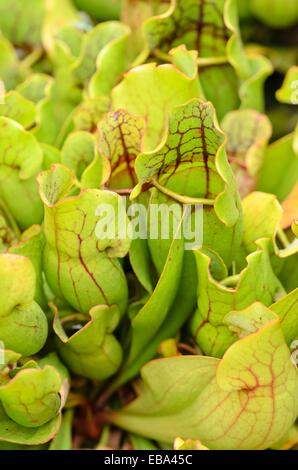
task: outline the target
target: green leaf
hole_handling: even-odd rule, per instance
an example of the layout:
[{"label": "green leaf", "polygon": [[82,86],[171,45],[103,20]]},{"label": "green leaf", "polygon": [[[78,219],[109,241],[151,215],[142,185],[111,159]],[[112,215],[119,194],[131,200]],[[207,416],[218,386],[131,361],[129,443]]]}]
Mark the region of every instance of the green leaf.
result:
[{"label": "green leaf", "polygon": [[133,115],[121,109],[117,111],[109,113],[99,124],[99,150],[102,155],[110,161],[111,169],[111,174],[108,185],[112,189],[124,189],[131,188],[136,185],[137,180],[134,168],[136,158],[141,150],[145,129],[145,123],[143,118],[138,116]]},{"label": "green leaf", "polygon": [[183,44],[189,49],[197,49],[199,56],[198,62],[199,68],[199,76],[206,98],[214,103],[220,118],[227,112],[239,107],[238,78],[247,79],[251,73],[249,61],[245,56],[242,44],[238,25],[237,6],[234,0],[226,2],[219,0],[212,2],[189,0],[172,0],[171,5],[166,13],[149,19],[144,23],[144,31],[150,50],[155,51],[158,56],[158,50],[166,52],[179,45]]},{"label": "green leaf", "polygon": [[36,105],[40,101],[46,96],[47,88],[53,81],[52,77],[48,75],[39,73],[33,73],[23,82],[18,85],[16,89],[22,96],[28,100],[34,102]]},{"label": "green leaf", "polygon": [[4,103],[0,105],[0,115],[10,118],[16,121],[26,128],[30,128],[34,124],[35,120],[36,112],[34,104],[16,91],[9,91],[4,97]]},{"label": "green leaf", "polygon": [[121,17],[122,21],[130,27],[132,33],[130,37],[129,45],[132,50],[139,54],[139,56],[136,60],[137,63],[141,63],[147,56],[149,51],[146,42],[143,31],[143,24],[145,20],[152,17],[166,12],[169,6],[170,0],[162,1],[164,0],[122,0],[122,6]]},{"label": "green leaf", "polygon": [[43,151],[43,160],[42,169],[45,170],[49,170],[53,164],[60,163],[61,161],[61,155],[59,150],[55,147],[48,144],[42,143],[40,145]]},{"label": "green leaf", "polygon": [[298,383],[298,373],[290,358],[290,352],[284,340],[278,317],[261,304],[256,303],[236,316],[232,313],[226,319],[232,328],[235,318],[237,330],[241,324],[245,327],[246,335],[227,350],[222,360],[200,356],[168,358],[151,362],[142,369],[143,382],[140,395],[136,400],[119,411],[111,412],[108,416],[110,421],[125,429],[152,439],[172,442],[179,435],[183,439],[199,440],[210,449],[255,450],[265,449],[282,437],[292,425],[298,415],[298,401],[295,393]]},{"label": "green leaf", "polygon": [[157,451],[159,450],[157,446],[152,442],[151,441],[140,436],[135,434],[132,434],[129,436],[133,447],[133,450],[142,451],[146,451],[150,450]]},{"label": "green leaf", "polygon": [[[176,108],[169,117],[168,132],[162,143],[155,151],[142,153],[137,158],[135,167],[139,182],[139,190],[144,183],[150,183],[154,185],[160,190],[164,187],[172,193],[164,192],[169,196],[175,198],[175,192],[178,200],[179,193],[197,199],[196,204],[202,204],[213,205],[216,213],[220,220],[228,226],[234,226],[239,216],[239,204],[234,180],[226,156],[223,146],[225,137],[218,127],[213,106],[209,103],[198,100],[193,100],[185,105]],[[138,194],[136,189],[133,194]]]},{"label": "green leaf", "polygon": [[18,243],[16,243],[9,248],[8,252],[14,254],[18,255],[25,256],[30,259],[34,267],[36,276],[35,301],[44,309],[46,309],[48,304],[45,293],[44,288],[44,284],[42,264],[42,253],[44,245],[44,237],[40,226],[36,225],[33,225],[22,234]]},{"label": "green leaf", "polygon": [[61,163],[74,171],[79,182],[82,188],[97,188],[101,186],[108,177],[109,171],[107,162],[98,153],[96,140],[94,135],[84,131],[70,133],[64,144],[61,151]]},{"label": "green leaf", "polygon": [[261,113],[265,111],[265,104],[264,85],[266,80],[273,72],[273,68],[271,62],[267,58],[257,54],[250,54],[247,58],[250,70],[250,76],[241,82],[239,89],[239,94],[241,101],[241,108],[244,109],[246,108],[253,109]]},{"label": "green leaf", "polygon": [[[43,255],[44,270],[50,286],[55,293],[69,302],[75,309],[87,313],[93,306],[101,304],[118,305],[121,314],[125,311],[127,300],[127,283],[121,266],[117,257],[124,257],[129,249],[130,243],[128,236],[128,223],[124,207],[120,197],[112,192],[93,189],[86,190],[75,196],[68,197],[74,186],[74,176],[72,171],[61,165],[54,165],[50,171],[44,172],[38,176],[41,197],[45,206],[45,213],[44,230],[46,243]],[[114,230],[110,220],[112,215],[116,218]]]},{"label": "green leaf", "polygon": [[[90,311],[90,320],[80,329],[68,338],[65,329],[67,326],[67,316],[63,320],[63,325],[57,312],[55,315],[54,324],[54,330],[59,339],[57,341],[58,351],[64,362],[72,372],[78,375],[95,380],[103,380],[114,374],[120,366],[122,358],[122,349],[115,337],[112,333],[119,322],[120,317],[118,308],[114,306],[110,307],[103,305],[94,307]],[[69,321],[71,321],[71,315]]]},{"label": "green leaf", "polygon": [[[129,27],[121,23],[113,23],[113,32],[114,34],[100,51],[97,56],[96,63],[96,70],[90,81],[89,88],[89,92],[92,97],[109,96],[112,89],[117,83],[123,74],[123,73],[127,71],[134,58],[134,52],[131,46],[132,41]],[[105,27],[106,29],[110,23],[105,23]]]},{"label": "green leaf", "polygon": [[298,243],[295,239],[291,244],[287,242],[287,246],[282,249],[279,248],[277,242],[280,237],[283,212],[282,208],[274,195],[258,192],[253,192],[246,197],[243,201],[243,213],[244,217],[243,232],[243,242],[246,252],[250,252],[254,251],[256,245],[256,241],[261,238],[269,238],[274,249],[274,253],[280,258],[286,258],[298,252]]},{"label": "green leaf", "polygon": [[99,122],[105,115],[109,109],[110,102],[106,97],[102,97],[86,99],[75,109],[73,113],[73,117],[74,129],[77,131],[85,131],[94,132],[97,128]]},{"label": "green leaf", "polygon": [[13,47],[11,43],[4,37],[0,33],[0,76],[8,90],[13,88],[20,82],[25,79],[26,71],[20,67],[20,63],[17,56],[16,52]]},{"label": "green leaf", "polygon": [[124,383],[137,374],[139,369],[144,363],[142,356],[152,341],[155,343],[155,337],[164,324],[166,325],[168,316],[171,314],[171,308],[176,295],[181,273],[184,253],[184,240],[180,238],[174,239],[172,242],[166,262],[157,284],[154,290],[146,303],[133,318],[131,322],[132,336],[129,354],[124,365],[116,379],[117,386]]},{"label": "green leaf", "polygon": [[224,280],[220,283],[213,278],[210,272],[210,266],[211,262],[210,258],[199,250],[195,252],[198,274],[198,308],[191,320],[190,327],[198,345],[205,354],[216,357],[221,357],[236,338],[229,330],[225,324],[224,317],[232,310],[241,310],[249,306],[256,301],[261,301],[265,306],[270,306],[280,295],[284,294],[283,288],[273,272],[265,242],[259,249],[247,257],[247,266],[243,269],[239,275]]},{"label": "green leaf", "polygon": [[226,115],[221,124],[222,130],[227,134],[227,150],[229,161],[236,175],[237,183],[240,193],[243,196],[250,192],[255,187],[257,178],[263,163],[264,153],[272,133],[272,126],[267,116],[252,110],[243,109],[231,112]]},{"label": "green leaf", "polygon": [[0,387],[0,400],[5,411],[10,418],[18,424],[22,426],[35,428],[47,423],[56,416],[60,408],[60,401],[59,392],[61,385],[61,379],[57,371],[52,366],[47,366],[42,369],[25,369],[17,373],[15,377],[6,384]]},{"label": "green leaf", "polygon": [[72,120],[74,112],[81,100],[81,91],[75,86],[68,67],[66,73],[63,67],[55,81],[49,84],[46,89],[46,96],[39,104],[37,111],[37,125],[34,130],[34,134],[39,141],[60,147],[64,140],[66,135],[72,130]]},{"label": "green leaf", "polygon": [[58,432],[52,441],[49,447],[49,450],[72,450],[72,432],[73,414],[73,410],[68,410],[63,414],[62,419],[61,426]]},{"label": "green leaf", "polygon": [[22,0],[2,0],[0,7],[0,27],[4,36],[5,36],[16,45],[35,44],[40,42],[42,24],[44,13],[44,0],[26,0],[26,8],[24,8],[24,4]]},{"label": "green leaf", "polygon": [[296,0],[289,0],[285,3],[281,0],[250,0],[250,8],[253,15],[267,25],[272,28],[288,28],[295,25],[298,20],[298,6]]},{"label": "green leaf", "polygon": [[42,42],[44,47],[50,55],[53,51],[55,38],[63,27],[76,24],[79,20],[79,16],[77,11],[74,6],[71,0],[52,0],[50,1],[46,1],[45,6],[45,18],[42,27]]},{"label": "green leaf", "polygon": [[59,415],[47,423],[37,428],[31,428],[22,426],[18,424],[8,417],[0,403],[0,442],[4,442],[35,446],[41,444],[46,443],[55,436],[59,429],[61,421],[61,416]]},{"label": "green leaf", "polygon": [[[100,77],[99,82],[103,79],[103,87],[107,86],[107,81],[111,81],[107,89],[110,90],[115,83],[115,80],[111,80],[108,74],[107,62],[103,66],[103,55],[111,53],[111,48],[110,43],[128,34],[129,30],[126,25],[115,21],[100,23],[84,35],[80,56],[73,65],[73,73],[77,80],[83,82],[90,78],[95,73],[96,69],[95,64],[100,52],[102,54],[97,65],[100,72],[102,66],[106,70],[102,71],[105,77]],[[110,70],[111,76],[117,76],[118,72],[122,72],[122,66],[118,63],[117,67],[114,65],[116,72]],[[103,51],[106,46],[109,46],[109,51]],[[97,96],[104,94],[100,92]],[[122,59],[118,54],[118,59]],[[115,52],[112,48],[112,54]],[[99,88],[102,86],[98,83]]]},{"label": "green leaf", "polygon": [[298,289],[295,289],[287,295],[271,306],[271,310],[275,312],[280,318],[281,325],[284,336],[289,347],[291,347],[293,341],[298,339],[297,311],[298,305]]},{"label": "green leaf", "polygon": [[197,49],[200,57],[213,57],[225,55],[226,44],[229,38],[229,31],[224,22],[223,13],[224,1],[220,0],[204,3],[203,1],[191,0],[174,0],[166,13],[149,19],[144,23],[144,32],[148,42],[150,50],[160,49],[166,52],[182,43],[189,49]]},{"label": "green leaf", "polygon": [[121,4],[121,0],[113,0],[112,2],[104,0],[74,0],[75,5],[82,10],[87,12],[90,16],[96,19],[101,21],[105,21],[111,19],[118,19],[120,12]]},{"label": "green leaf", "polygon": [[[137,206],[134,206],[134,202],[132,202],[132,208],[136,210],[129,214],[131,225],[135,226],[135,228],[139,230],[140,237],[133,238],[129,252],[129,258],[131,266],[138,280],[148,293],[152,293],[154,282],[154,270],[152,266],[147,237],[147,214],[148,206],[150,199],[149,193],[142,193],[136,198]],[[130,211],[130,205],[127,210]],[[146,212],[143,212],[144,209]]]},{"label": "green leaf", "polygon": [[[281,88],[276,92],[276,96],[279,101],[283,103],[297,105],[298,103],[298,66],[292,66],[288,71],[285,78],[284,82]],[[297,9],[297,20],[298,18],[298,7]]]},{"label": "green leaf", "polygon": [[22,256],[10,254],[2,254],[0,257],[0,277],[1,281],[0,294],[0,337],[6,347],[20,353],[25,356],[38,352],[43,346],[47,338],[48,328],[46,317],[38,304],[34,302],[35,289],[36,279],[34,267],[29,259]]},{"label": "green leaf", "polygon": [[19,230],[13,218],[9,212],[5,204],[0,199],[0,253],[6,251],[11,245],[17,241],[19,234]]},{"label": "green leaf", "polygon": [[21,228],[26,228],[35,223],[40,223],[42,219],[43,209],[38,196],[37,186],[35,179],[37,172],[41,170],[42,158],[42,151],[37,141],[30,133],[26,131],[16,122],[10,119],[4,117],[0,117],[0,138],[1,142],[0,155],[0,197],[2,197],[11,213],[14,217]]},{"label": "green leaf", "polygon": [[[201,85],[206,99],[214,104],[219,119],[221,119],[229,112],[236,109],[240,106],[239,91],[238,93],[239,82],[238,78],[233,69],[230,65],[212,66],[213,65],[199,69],[199,76]],[[224,95],[225,99],[221,99]],[[221,86],[218,86],[219,82]]]},{"label": "green leaf", "polygon": [[121,83],[114,88],[112,94],[112,102],[113,110],[124,109],[129,113],[144,117],[146,124],[146,132],[144,142],[144,151],[153,150],[160,142],[164,134],[164,128],[167,114],[172,111],[175,106],[183,103],[192,98],[201,96],[200,86],[197,77],[191,78],[181,72],[175,67],[171,65],[166,65],[158,66],[152,62],[132,69],[125,75]]},{"label": "green leaf", "polygon": [[275,194],[280,201],[284,200],[292,190],[298,178],[298,152],[296,143],[297,139],[296,135],[298,130],[297,128],[296,132],[283,137],[272,144],[266,149],[264,163],[262,167],[257,187],[257,190]]},{"label": "green leaf", "polygon": [[247,252],[253,252],[256,247],[256,241],[262,238],[267,238],[275,240],[282,217],[282,208],[277,199],[274,195],[258,192],[253,192],[246,197],[243,201],[243,214],[244,218],[243,239],[243,243]]}]

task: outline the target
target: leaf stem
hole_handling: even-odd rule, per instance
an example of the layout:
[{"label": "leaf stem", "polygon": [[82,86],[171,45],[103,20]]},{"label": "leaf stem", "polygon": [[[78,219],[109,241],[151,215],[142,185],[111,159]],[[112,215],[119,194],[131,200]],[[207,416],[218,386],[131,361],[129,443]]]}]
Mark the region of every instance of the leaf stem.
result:
[{"label": "leaf stem", "polygon": [[39,47],[35,49],[21,62],[21,65],[25,68],[31,68],[34,64],[40,60],[44,52],[43,48]]},{"label": "leaf stem", "polygon": [[102,431],[100,439],[98,443],[97,448],[107,447],[109,441],[110,433],[110,427],[107,423],[105,426],[104,424]]},{"label": "leaf stem", "polygon": [[215,65],[220,65],[229,63],[228,58],[225,56],[221,56],[217,57],[203,58],[198,58],[197,61],[197,63],[199,67],[203,67]]},{"label": "leaf stem", "polygon": [[162,60],[163,61],[170,63],[172,62],[172,58],[169,54],[165,53],[160,50],[155,50],[154,53],[155,57]]},{"label": "leaf stem", "polygon": [[[227,56],[220,56],[218,57],[202,57],[197,59],[197,65],[200,67],[206,67],[215,65],[219,65],[228,64],[229,62]],[[157,48],[154,52],[155,57],[163,61],[170,63],[172,63],[172,59],[171,55],[164,52],[158,49]]]},{"label": "leaf stem", "polygon": [[215,202],[214,200],[203,198],[196,198],[185,196],[184,196],[169,189],[163,186],[154,178],[153,177],[152,182],[152,183],[159,191],[173,199],[174,199],[183,204],[203,205],[214,206]]},{"label": "leaf stem", "polygon": [[279,227],[277,231],[277,235],[280,241],[284,248],[288,248],[290,245],[290,243],[283,229]]}]

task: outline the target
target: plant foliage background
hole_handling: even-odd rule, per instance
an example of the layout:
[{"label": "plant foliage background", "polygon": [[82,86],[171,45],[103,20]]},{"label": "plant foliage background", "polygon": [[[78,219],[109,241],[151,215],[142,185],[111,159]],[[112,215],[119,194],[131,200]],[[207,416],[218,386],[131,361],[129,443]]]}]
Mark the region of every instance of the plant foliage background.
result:
[{"label": "plant foliage background", "polygon": [[[0,386],[0,449],[72,449],[81,448],[162,449],[291,449],[298,445],[298,375],[297,371],[298,325],[298,5],[297,0],[27,0],[0,0],[0,338],[1,342]],[[96,237],[97,206],[108,203],[118,211],[124,195],[150,209],[152,204],[204,204],[204,246],[185,252],[183,239],[130,239],[130,221],[126,212],[114,237],[103,240]]]}]

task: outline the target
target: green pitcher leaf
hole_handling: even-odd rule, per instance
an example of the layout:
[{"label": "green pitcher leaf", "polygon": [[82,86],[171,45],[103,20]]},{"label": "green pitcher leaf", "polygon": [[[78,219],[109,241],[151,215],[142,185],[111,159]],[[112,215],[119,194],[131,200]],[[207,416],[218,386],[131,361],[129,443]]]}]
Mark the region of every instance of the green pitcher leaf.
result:
[{"label": "green pitcher leaf", "polygon": [[96,138],[91,134],[84,131],[70,133],[64,144],[61,151],[61,163],[74,171],[79,182],[82,188],[99,188],[108,177],[108,165],[104,158],[103,158],[98,154]]},{"label": "green pitcher leaf", "polygon": [[[121,410],[109,414],[108,419],[115,424],[128,430],[156,440],[171,442],[178,436],[202,441],[203,445],[215,450],[265,449],[282,437],[292,425],[298,415],[298,402],[295,392],[298,382],[298,373],[290,358],[290,352],[285,342],[277,316],[261,304],[256,303],[236,316],[238,328],[240,321],[252,331],[229,348],[221,360],[201,356],[168,358],[151,362],[142,369],[143,382],[140,395],[136,400]],[[232,326],[235,317],[232,313],[226,320]]]},{"label": "green pitcher leaf", "polygon": [[[272,28],[288,28],[295,25],[298,20],[298,6],[296,0],[289,0],[286,4],[281,0],[250,0],[250,9],[252,14],[261,21]],[[270,14],[267,12],[270,11]]]},{"label": "green pitcher leaf", "polygon": [[96,70],[90,81],[89,88],[89,92],[92,97],[109,96],[112,89],[120,79],[124,72],[126,72],[134,58],[134,52],[131,46],[131,36],[129,27],[121,23],[115,23],[113,26],[114,34],[107,44],[102,48],[97,56],[96,63]]},{"label": "green pitcher leaf", "polygon": [[287,295],[271,306],[271,310],[273,310],[280,318],[281,326],[287,343],[290,348],[292,344],[295,340],[298,340],[298,327],[297,322],[298,300],[298,289],[295,289]]},{"label": "green pitcher leaf", "polygon": [[[121,313],[125,310],[127,299],[127,283],[121,266],[117,257],[125,257],[130,245],[130,241],[128,237],[128,223],[125,210],[120,197],[112,192],[93,189],[86,190],[75,196],[68,197],[74,185],[74,175],[72,171],[61,165],[55,165],[50,171],[44,172],[38,177],[41,197],[45,206],[44,230],[46,243],[43,255],[44,270],[50,286],[57,295],[67,300],[75,309],[87,313],[93,306],[101,304],[118,305]],[[114,220],[115,224],[110,224]]]},{"label": "green pitcher leaf", "polygon": [[102,120],[99,126],[99,147],[100,153],[110,161],[111,169],[111,175],[109,181],[109,188],[114,189],[124,189],[134,187],[137,182],[134,167],[136,158],[141,150],[145,129],[145,123],[143,117],[135,116],[123,110],[120,110],[110,113]]},{"label": "green pitcher leaf", "polygon": [[167,323],[167,318],[171,313],[171,308],[176,295],[181,273],[184,253],[184,239],[174,238],[163,270],[153,292],[146,303],[132,319],[131,323],[132,331],[132,336],[129,354],[124,365],[116,379],[117,385],[124,383],[137,374],[140,368],[146,360],[142,360],[142,356],[149,347],[152,341],[155,345],[156,336],[163,325]]},{"label": "green pitcher leaf", "polygon": [[0,75],[1,79],[4,83],[7,90],[14,88],[17,84],[23,81],[26,75],[26,70],[21,68],[16,52],[13,47],[11,43],[4,37],[0,33]]},{"label": "green pitcher leaf", "polygon": [[147,57],[148,53],[148,46],[145,39],[143,29],[143,24],[145,20],[154,16],[164,13],[168,10],[171,0],[122,0],[121,20],[130,27],[132,33],[129,42],[130,47],[136,53],[140,54],[136,62],[139,63]]},{"label": "green pitcher leaf", "polygon": [[47,301],[44,289],[43,269],[42,264],[42,253],[44,245],[44,238],[41,227],[36,224],[25,231],[21,236],[19,242],[14,244],[9,248],[8,252],[18,255],[25,256],[30,259],[35,269],[36,279],[35,300],[43,309],[47,309]]},{"label": "green pitcher leaf", "polygon": [[227,161],[226,155],[223,147],[224,143],[224,135],[217,125],[214,108],[211,103],[198,100],[193,100],[185,105],[176,108],[169,117],[168,132],[160,146],[154,152],[141,153],[136,160],[136,171],[139,181],[139,187],[146,183],[150,183],[156,186],[159,190],[163,191],[162,187],[166,188],[165,194],[175,199],[175,193],[183,194],[197,199],[197,204],[214,205],[215,211],[220,220],[228,226],[234,226],[239,216],[239,210],[237,206],[237,196],[234,179]]},{"label": "green pitcher leaf", "polygon": [[45,16],[41,32],[43,46],[50,55],[53,50],[56,35],[58,34],[63,27],[76,24],[79,20],[79,15],[71,0],[51,0],[50,2],[46,0],[45,7]]},{"label": "green pitcher leaf", "polygon": [[56,435],[50,444],[49,450],[72,450],[72,434],[73,414],[73,410],[67,410],[62,417],[61,427]]},{"label": "green pitcher leaf", "polygon": [[17,242],[19,235],[19,230],[17,225],[7,208],[3,201],[0,200],[0,253],[6,251],[12,244]]},{"label": "green pitcher leaf", "polygon": [[252,252],[255,248],[255,242],[261,238],[269,238],[271,241],[276,255],[281,258],[286,258],[298,252],[298,241],[294,240],[291,244],[288,242],[286,247],[282,249],[278,246],[277,242],[281,235],[281,225],[283,214],[283,210],[277,199],[274,195],[258,192],[253,192],[246,197],[243,201],[243,244],[247,252]]},{"label": "green pitcher leaf", "polygon": [[242,270],[240,274],[219,282],[214,279],[210,272],[210,267],[211,261],[209,257],[199,250],[195,252],[199,280],[198,285],[198,308],[191,321],[190,327],[198,345],[205,354],[217,357],[221,357],[230,345],[235,341],[235,337],[226,326],[224,322],[224,317],[232,310],[241,310],[249,306],[256,301],[261,301],[265,306],[270,306],[278,296],[284,294],[283,288],[273,271],[271,266],[266,244],[260,246],[258,251],[256,251],[247,257],[247,266]]},{"label": "green pitcher leaf", "polygon": [[[199,56],[199,76],[206,98],[214,103],[221,119],[226,112],[239,107],[238,78],[245,79],[249,77],[251,72],[249,63],[245,56],[242,44],[238,25],[237,6],[234,0],[226,2],[219,0],[214,1],[178,0],[172,0],[171,5],[166,13],[149,19],[144,23],[144,32],[151,50],[157,50],[157,56],[159,50],[166,52],[182,43],[189,49],[197,49]],[[213,85],[220,82],[220,87]],[[219,96],[226,96],[223,101]]]},{"label": "green pitcher leaf", "polygon": [[97,126],[100,121],[105,115],[109,110],[110,102],[108,98],[101,96],[101,97],[86,99],[77,107],[73,113],[74,130],[79,131],[86,131],[93,132],[97,130]]},{"label": "green pitcher leaf", "polygon": [[151,50],[157,49],[157,48],[166,52],[182,43],[189,49],[197,49],[200,57],[215,57],[225,55],[227,41],[229,40],[230,34],[223,17],[224,1],[220,0],[216,0],[216,2],[207,2],[192,0],[173,0],[167,12],[159,16],[154,17],[147,20],[144,25],[144,32]]},{"label": "green pitcher leaf", "polygon": [[36,115],[36,110],[34,104],[16,91],[9,91],[4,97],[4,103],[0,105],[0,115],[10,118],[16,121],[24,127],[29,128],[34,124]]},{"label": "green pitcher leaf", "polygon": [[53,82],[53,78],[49,75],[38,73],[33,73],[23,82],[18,85],[16,89],[23,97],[32,102],[36,104],[44,98],[45,98],[47,91],[47,87]]},{"label": "green pitcher leaf", "polygon": [[261,113],[263,113],[265,109],[264,86],[266,80],[273,72],[273,68],[271,62],[264,56],[251,53],[247,58],[250,70],[250,76],[241,82],[239,89],[239,94],[241,101],[241,108],[253,109]]},{"label": "green pitcher leaf", "polygon": [[[55,314],[54,325],[54,330],[59,339],[57,339],[58,350],[61,357],[70,370],[76,374],[85,377],[95,380],[103,380],[114,374],[120,366],[122,358],[122,349],[115,337],[112,333],[118,323],[120,318],[118,308],[114,306],[110,307],[103,305],[94,307],[90,311],[90,319],[84,324],[82,328],[75,332],[72,336],[68,337],[65,331],[67,327],[67,317],[61,322],[58,313]],[[71,321],[71,315],[69,321]]]},{"label": "green pitcher leaf", "polygon": [[34,268],[30,260],[24,256],[9,254],[0,254],[0,277],[1,281],[0,294],[0,338],[4,343],[6,347],[20,353],[25,356],[36,353],[42,348],[47,338],[48,328],[46,317],[37,303],[33,300],[35,295],[36,277]]},{"label": "green pitcher leaf", "polygon": [[[289,69],[287,73],[283,84],[281,88],[277,91],[276,96],[279,101],[283,103],[297,105],[298,103],[298,66],[294,66]],[[297,10],[297,20],[298,18],[298,8]]]},{"label": "green pitcher leaf", "polygon": [[53,438],[59,430],[61,422],[61,416],[59,415],[47,423],[37,428],[33,427],[28,427],[22,426],[18,424],[14,421],[8,417],[0,402],[0,443],[5,442],[19,444],[36,446],[40,444],[44,444]]},{"label": "green pitcher leaf", "polygon": [[222,130],[227,134],[227,150],[229,161],[236,175],[237,183],[241,196],[248,194],[255,187],[257,178],[263,163],[264,156],[264,152],[272,133],[272,127],[270,122],[266,115],[261,114],[255,111],[246,109],[231,112],[226,115],[221,124]]},{"label": "green pitcher leaf", "polygon": [[[77,80],[83,82],[88,79],[94,74],[96,70],[95,66],[98,55],[111,42],[129,32],[127,26],[119,22],[109,21],[98,25],[85,34],[82,45],[80,56],[73,66],[73,72]],[[110,80],[109,76],[107,76],[105,82],[106,80]],[[106,93],[100,93],[98,96]],[[103,73],[107,74],[107,70]],[[121,72],[121,67],[118,68]],[[100,68],[100,62],[99,64],[99,70]]]},{"label": "green pitcher leaf", "polygon": [[44,13],[44,0],[30,0],[26,1],[26,7],[24,10],[24,5],[22,0],[2,0],[0,7],[0,28],[5,36],[16,45],[35,44],[40,42],[41,36],[41,31]]},{"label": "green pitcher leaf", "polygon": [[[274,195],[258,192],[253,192],[246,197],[243,201],[244,219],[243,242],[246,250],[250,252],[254,251],[256,246],[255,242],[261,238],[266,238],[275,239],[282,217],[282,208],[277,199]],[[266,214],[266,220],[264,218]]]},{"label": "green pitcher leaf", "polygon": [[59,393],[61,385],[61,379],[57,371],[52,366],[47,366],[42,369],[24,369],[16,374],[17,375],[6,384],[0,387],[0,399],[3,407],[8,416],[19,425],[31,428],[39,427],[53,419],[57,414],[60,408],[60,400]]},{"label": "green pitcher leaf", "polygon": [[298,153],[296,141],[297,141],[298,129],[297,127],[296,132],[283,137],[273,143],[266,149],[264,161],[258,182],[257,190],[275,194],[280,201],[284,200],[293,188],[298,178]]},{"label": "green pitcher leaf", "polygon": [[37,125],[34,131],[36,138],[42,142],[60,147],[68,133],[72,130],[73,126],[72,120],[73,114],[81,100],[81,92],[75,84],[67,66],[66,71],[62,69],[54,82],[50,83],[46,90],[46,96],[39,104],[37,111]]},{"label": "green pitcher leaf", "polygon": [[35,178],[37,173],[41,170],[42,160],[42,150],[33,135],[23,129],[23,127],[15,121],[5,117],[0,117],[0,138],[1,142],[0,157],[0,195],[4,200],[8,208],[21,228],[26,228],[35,223],[40,223],[43,215],[43,209],[39,199]]},{"label": "green pitcher leaf", "polygon": [[112,94],[112,102],[113,110],[124,109],[131,114],[137,115],[143,117],[146,123],[146,132],[144,140],[144,151],[153,150],[160,142],[163,138],[166,122],[166,117],[168,113],[172,111],[175,106],[183,103],[192,98],[201,96],[200,86],[197,77],[191,78],[179,71],[177,67],[170,65],[166,65],[158,66],[152,62],[132,69],[125,75],[121,83],[114,88]]}]

